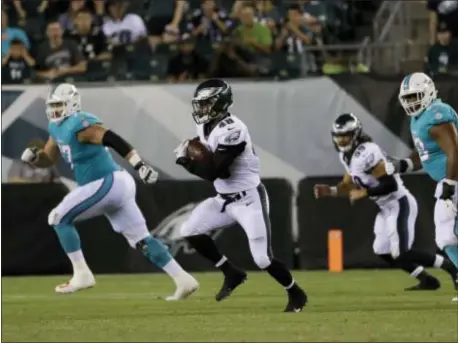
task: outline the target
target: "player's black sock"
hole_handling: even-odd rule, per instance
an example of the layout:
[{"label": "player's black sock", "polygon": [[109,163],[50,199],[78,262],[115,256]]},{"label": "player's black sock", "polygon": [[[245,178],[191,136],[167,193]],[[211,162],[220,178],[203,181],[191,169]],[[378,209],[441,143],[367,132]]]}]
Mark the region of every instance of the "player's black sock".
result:
[{"label": "player's black sock", "polygon": [[190,236],[186,238],[186,239],[200,255],[211,261],[215,265],[223,259],[223,255],[219,251],[217,247],[212,238],[207,235],[196,235],[194,236]]},{"label": "player's black sock", "polygon": [[190,236],[186,238],[187,240],[193,247],[198,253],[209,260],[226,275],[230,275],[238,272],[238,269],[228,260],[220,253],[215,243],[212,238],[207,235],[198,235],[194,236]]},{"label": "player's black sock", "polygon": [[290,272],[282,262],[274,258],[269,266],[265,270],[279,283],[289,291],[294,290],[297,286]]},{"label": "player's black sock", "polygon": [[419,264],[425,267],[433,267],[434,265],[435,259],[435,255],[422,251],[418,250],[411,250],[407,252],[406,251],[404,258],[407,260],[411,261],[411,262]]},{"label": "player's black sock", "polygon": [[410,275],[417,278],[421,282],[428,282],[432,279],[436,279],[434,277],[426,272],[423,267],[415,263],[411,262],[410,257],[402,256],[397,259],[393,259],[393,257],[389,254],[384,254],[380,255],[377,255],[391,265],[400,268],[406,272]]}]

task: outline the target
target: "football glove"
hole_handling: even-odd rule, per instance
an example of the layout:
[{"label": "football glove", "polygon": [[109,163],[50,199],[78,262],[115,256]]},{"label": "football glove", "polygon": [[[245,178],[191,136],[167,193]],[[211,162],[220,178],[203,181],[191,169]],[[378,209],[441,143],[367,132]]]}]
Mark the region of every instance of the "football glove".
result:
[{"label": "football glove", "polygon": [[185,140],[180,143],[180,144],[174,151],[176,158],[177,159],[184,157],[187,157],[187,149],[189,144],[189,140]]},{"label": "football glove", "polygon": [[27,163],[32,164],[36,162],[38,158],[38,155],[39,149],[35,147],[30,147],[32,148],[26,148],[23,153],[22,152],[21,159],[22,161]]},{"label": "football glove", "polygon": [[157,171],[155,171],[153,167],[142,162],[138,169],[137,168],[140,177],[142,181],[146,184],[152,184],[156,182],[158,178],[159,174]]}]

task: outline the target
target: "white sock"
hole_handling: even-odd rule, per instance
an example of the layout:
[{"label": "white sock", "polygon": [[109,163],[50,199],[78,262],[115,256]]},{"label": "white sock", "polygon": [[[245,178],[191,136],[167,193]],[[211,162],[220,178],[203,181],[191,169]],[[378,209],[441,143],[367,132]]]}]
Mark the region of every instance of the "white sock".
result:
[{"label": "white sock", "polygon": [[184,275],[182,274],[187,274],[185,270],[175,261],[177,260],[171,259],[163,268],[163,269],[169,276],[175,280],[182,276]]},{"label": "white sock", "polygon": [[435,255],[434,267],[437,268],[441,268],[441,267],[444,262],[444,257],[439,255]]},{"label": "white sock", "polygon": [[415,278],[417,278],[417,276],[421,274],[424,270],[424,267],[420,266],[416,268],[410,275]]},{"label": "white sock", "polygon": [[87,273],[87,272],[91,273],[91,272],[85,260],[82,250],[78,250],[76,251],[68,254],[68,256],[72,264],[74,274],[81,273]]}]

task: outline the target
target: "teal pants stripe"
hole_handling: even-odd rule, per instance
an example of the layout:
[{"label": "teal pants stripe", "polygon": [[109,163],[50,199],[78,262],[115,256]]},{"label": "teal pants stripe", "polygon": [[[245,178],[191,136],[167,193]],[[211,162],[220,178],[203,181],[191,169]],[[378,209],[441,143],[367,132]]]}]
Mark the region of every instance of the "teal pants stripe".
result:
[{"label": "teal pants stripe", "polygon": [[110,174],[106,177],[105,177],[101,185],[97,191],[93,195],[79,203],[64,215],[60,222],[62,224],[70,224],[74,221],[77,216],[86,211],[102,200],[109,192],[113,186],[113,182],[114,178],[113,174]]}]

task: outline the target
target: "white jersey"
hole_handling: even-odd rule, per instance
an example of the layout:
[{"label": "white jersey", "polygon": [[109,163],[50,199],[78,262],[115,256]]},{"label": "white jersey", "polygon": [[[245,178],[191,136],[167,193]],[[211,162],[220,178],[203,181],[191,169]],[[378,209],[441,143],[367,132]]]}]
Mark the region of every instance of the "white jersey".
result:
[{"label": "white jersey", "polygon": [[[380,161],[387,162],[386,157],[378,145],[372,142],[366,142],[357,147],[350,158],[346,158],[344,152],[339,154],[340,159],[348,174],[350,174],[355,184],[368,189],[376,187],[379,185],[379,181],[371,175],[371,171]],[[387,195],[381,196],[370,197],[380,208],[392,201],[397,200],[409,193],[404,184],[399,174],[395,174],[394,177],[397,183],[397,190]]]},{"label": "white jersey", "polygon": [[128,44],[133,43],[142,37],[147,37],[147,30],[145,25],[141,17],[136,14],[130,13],[120,20],[116,20],[109,18],[105,19],[103,26],[102,25],[103,32],[107,38],[108,38],[115,44]]},{"label": "white jersey", "polygon": [[253,144],[247,126],[237,117],[231,115],[216,125],[207,138],[204,136],[204,124],[197,125],[197,133],[201,141],[210,151],[215,152],[218,146],[234,146],[246,142],[245,150],[234,160],[229,169],[230,177],[226,179],[215,179],[214,186],[217,192],[223,194],[237,193],[257,187],[260,183],[260,166],[259,159],[254,151]]}]

